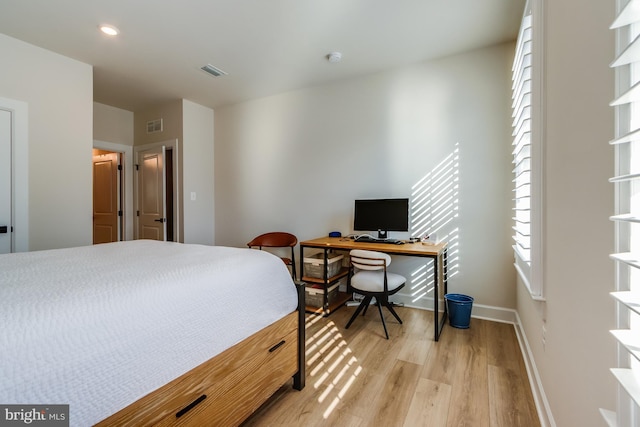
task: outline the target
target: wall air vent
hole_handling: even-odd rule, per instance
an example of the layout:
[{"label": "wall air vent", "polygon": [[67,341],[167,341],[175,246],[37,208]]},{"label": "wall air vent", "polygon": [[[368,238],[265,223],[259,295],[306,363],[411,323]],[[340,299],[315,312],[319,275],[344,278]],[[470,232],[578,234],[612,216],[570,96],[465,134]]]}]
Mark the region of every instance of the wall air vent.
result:
[{"label": "wall air vent", "polygon": [[217,77],[229,74],[228,73],[210,64],[208,64],[200,68],[202,70],[216,77]]},{"label": "wall air vent", "polygon": [[163,120],[162,118],[150,121],[147,122],[147,132],[148,134],[152,133],[161,132],[163,131]]}]

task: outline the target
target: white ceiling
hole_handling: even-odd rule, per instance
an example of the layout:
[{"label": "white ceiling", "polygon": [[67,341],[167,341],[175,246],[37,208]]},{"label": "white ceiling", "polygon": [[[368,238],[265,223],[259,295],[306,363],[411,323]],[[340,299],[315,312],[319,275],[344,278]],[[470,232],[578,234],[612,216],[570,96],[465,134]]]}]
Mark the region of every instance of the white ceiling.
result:
[{"label": "white ceiling", "polygon": [[[94,66],[94,101],[134,111],[162,102],[182,98],[214,108],[219,106],[336,80],[370,73],[509,41],[515,40],[525,0],[181,0],[0,0],[0,32]],[[119,28],[121,34],[113,39],[97,31],[100,23],[109,23]],[[199,69],[206,64],[211,64],[227,72],[227,76],[214,78]],[[325,56],[332,51],[341,51],[344,60],[336,64],[329,63]]]}]

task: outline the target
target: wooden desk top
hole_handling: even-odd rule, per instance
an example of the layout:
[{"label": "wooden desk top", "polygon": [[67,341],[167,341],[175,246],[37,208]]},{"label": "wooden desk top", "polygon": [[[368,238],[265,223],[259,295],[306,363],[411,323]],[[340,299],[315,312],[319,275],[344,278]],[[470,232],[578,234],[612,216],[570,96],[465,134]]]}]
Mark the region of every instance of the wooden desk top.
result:
[{"label": "wooden desk top", "polygon": [[357,242],[350,238],[346,237],[322,237],[314,239],[300,242],[301,247],[325,248],[342,249],[348,250],[355,249],[360,249],[384,252],[390,254],[431,257],[438,256],[443,253],[447,245],[446,241],[431,245],[425,245],[420,242],[414,243],[407,243],[398,245],[385,243]]}]

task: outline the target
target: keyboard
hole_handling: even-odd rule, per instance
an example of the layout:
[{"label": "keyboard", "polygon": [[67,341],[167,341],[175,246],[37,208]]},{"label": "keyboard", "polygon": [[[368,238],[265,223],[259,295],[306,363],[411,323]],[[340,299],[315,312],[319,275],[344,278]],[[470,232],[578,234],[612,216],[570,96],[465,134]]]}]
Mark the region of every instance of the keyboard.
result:
[{"label": "keyboard", "polygon": [[377,243],[392,244],[402,244],[401,240],[395,239],[379,239],[366,236],[359,236],[354,239],[355,242]]}]

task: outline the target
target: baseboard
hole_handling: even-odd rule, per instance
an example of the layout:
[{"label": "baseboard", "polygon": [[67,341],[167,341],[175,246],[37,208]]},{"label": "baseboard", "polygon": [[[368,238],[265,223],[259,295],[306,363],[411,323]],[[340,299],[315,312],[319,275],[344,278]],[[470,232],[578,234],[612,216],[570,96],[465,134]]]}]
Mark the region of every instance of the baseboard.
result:
[{"label": "baseboard", "polygon": [[[513,324],[520,347],[526,368],[537,412],[540,419],[541,427],[556,427],[540,378],[532,353],[518,314],[516,310],[478,304],[474,302],[471,317],[480,319]],[[433,311],[431,299],[428,301],[429,307],[418,303],[426,303],[424,298],[417,301],[412,301],[409,295],[396,294],[393,299],[394,302],[403,304],[407,307]]]},{"label": "baseboard", "polygon": [[541,427],[557,427],[552,414],[534,359],[523,328],[522,327],[518,313],[514,311],[516,318],[514,325],[516,333],[520,346],[529,379],[532,392],[540,421]]},{"label": "baseboard", "polygon": [[[517,319],[515,310],[477,304],[474,301],[472,308],[472,312],[471,317],[493,321],[515,324]],[[419,301],[413,301],[409,295],[397,294],[391,298],[393,302],[403,304],[407,307],[422,309],[432,311],[433,309],[433,304],[432,299],[421,298]],[[428,306],[424,306],[425,302]]]},{"label": "baseboard", "polygon": [[515,311],[516,310],[478,304],[474,302],[472,309],[472,318],[476,318],[498,322],[515,324],[517,321],[517,315]]}]

